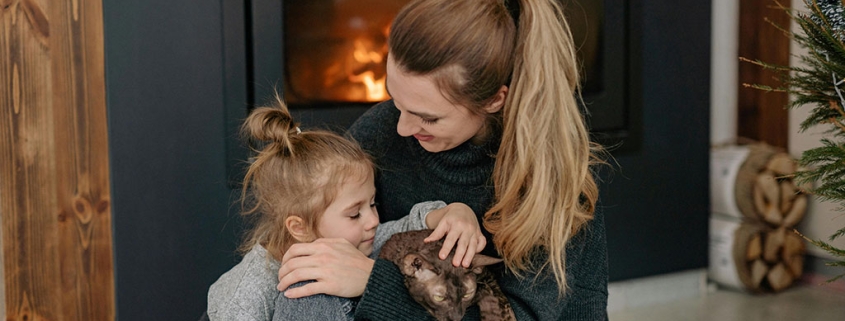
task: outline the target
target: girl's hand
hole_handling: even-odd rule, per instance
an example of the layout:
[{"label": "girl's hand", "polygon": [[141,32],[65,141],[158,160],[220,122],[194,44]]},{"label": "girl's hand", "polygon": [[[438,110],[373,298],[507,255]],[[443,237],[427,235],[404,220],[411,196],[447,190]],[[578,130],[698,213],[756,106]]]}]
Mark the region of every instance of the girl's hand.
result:
[{"label": "girl's hand", "polygon": [[[287,298],[298,298],[322,293],[347,298],[362,296],[375,261],[370,259],[344,239],[319,239],[310,243],[299,243],[292,246],[284,255],[279,273],[280,282],[277,287]],[[305,285],[285,291],[291,284],[312,279],[316,281]]]},{"label": "girl's hand", "polygon": [[462,266],[469,269],[474,254],[483,250],[486,245],[486,239],[481,231],[477,216],[466,204],[460,203],[451,203],[445,207],[428,213],[427,222],[429,217],[433,220],[439,219],[434,230],[424,241],[429,242],[437,241],[445,236],[442,247],[439,253],[440,260],[446,259],[454,246],[455,248],[455,254],[452,260],[453,266]]}]

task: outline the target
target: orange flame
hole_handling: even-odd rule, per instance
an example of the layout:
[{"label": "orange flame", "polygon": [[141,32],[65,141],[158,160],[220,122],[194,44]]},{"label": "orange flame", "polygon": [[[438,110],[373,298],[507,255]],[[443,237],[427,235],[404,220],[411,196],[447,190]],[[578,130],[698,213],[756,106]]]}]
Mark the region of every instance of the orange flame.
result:
[{"label": "orange flame", "polygon": [[[364,85],[366,89],[365,95],[367,100],[372,102],[384,100],[388,97],[385,87],[385,76],[376,79],[375,74],[371,69],[360,73],[349,75],[348,80],[354,83],[360,83]],[[368,49],[362,40],[358,39],[354,43],[355,48],[352,56],[357,63],[363,66],[381,64],[384,57],[382,53]]]}]

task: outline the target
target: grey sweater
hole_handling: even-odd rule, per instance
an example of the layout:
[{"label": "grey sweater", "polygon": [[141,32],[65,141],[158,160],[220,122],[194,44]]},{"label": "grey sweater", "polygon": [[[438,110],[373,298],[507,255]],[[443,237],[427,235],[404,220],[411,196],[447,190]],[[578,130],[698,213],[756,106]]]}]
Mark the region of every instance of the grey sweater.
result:
[{"label": "grey sweater", "polygon": [[[491,178],[501,133],[479,146],[468,142],[448,151],[433,153],[425,151],[413,137],[401,137],[395,132],[399,114],[392,101],[386,101],[373,107],[353,124],[349,132],[375,160],[378,170],[376,181],[378,209],[383,220],[394,219],[406,213],[416,203],[427,200],[443,200],[447,203],[462,202],[470,206],[479,217],[492,205],[494,194]],[[500,266],[492,270],[508,298],[518,320],[607,320],[607,262],[604,220],[602,213],[597,212],[594,219],[567,244],[566,261],[567,282],[570,288],[564,296],[560,298],[557,285],[550,270],[522,272],[522,279]],[[379,259],[375,264],[363,296],[359,301],[355,314],[355,319],[374,320],[426,320],[431,319],[424,309],[410,298],[404,286],[402,275],[391,262]],[[483,253],[490,255],[497,255],[490,234],[481,227],[488,239],[488,246]],[[535,266],[541,266],[547,258],[539,249],[531,259]],[[474,307],[467,312],[464,320],[479,320],[478,309]]]},{"label": "grey sweater", "polygon": [[[280,263],[268,255],[267,250],[257,243],[235,267],[223,274],[209,289],[207,312],[210,320],[264,321],[301,320],[351,320],[355,302],[349,299],[326,295],[316,295],[298,299],[290,299],[281,294],[276,288]],[[400,219],[380,224],[376,231],[371,258],[376,258],[382,246],[394,234],[405,231],[426,229],[425,218],[430,211],[447,206],[442,200],[418,203],[410,210],[410,214]],[[309,282],[300,282],[291,287],[299,287]]]}]

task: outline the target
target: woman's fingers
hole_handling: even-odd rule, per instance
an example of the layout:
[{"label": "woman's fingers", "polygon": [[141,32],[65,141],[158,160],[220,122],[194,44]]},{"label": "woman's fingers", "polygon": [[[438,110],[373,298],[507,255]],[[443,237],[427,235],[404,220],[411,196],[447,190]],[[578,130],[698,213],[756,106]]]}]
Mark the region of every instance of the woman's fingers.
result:
[{"label": "woman's fingers", "polygon": [[486,246],[487,241],[485,236],[479,231],[477,238],[477,247],[475,253],[481,252]]},{"label": "woman's fingers", "polygon": [[[345,240],[341,239],[319,239],[311,243],[298,244],[286,253],[279,271],[279,283],[277,287],[280,291],[284,291],[287,297],[294,298],[321,293],[344,297],[354,297],[362,294],[372,269],[374,262]],[[285,290],[293,284],[314,279],[313,282],[297,288]]]},{"label": "woman's fingers", "polygon": [[426,243],[436,241],[440,239],[445,235],[448,230],[448,228],[447,224],[438,224],[431,234],[423,240],[426,242]]}]

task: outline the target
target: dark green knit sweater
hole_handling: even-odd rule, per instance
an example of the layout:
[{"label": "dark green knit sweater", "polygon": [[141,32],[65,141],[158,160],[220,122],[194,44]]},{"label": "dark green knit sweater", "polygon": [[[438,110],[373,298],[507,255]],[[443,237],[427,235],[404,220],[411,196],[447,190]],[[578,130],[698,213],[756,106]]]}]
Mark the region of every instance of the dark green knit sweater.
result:
[{"label": "dark green knit sweater", "polygon": [[[447,203],[462,202],[471,207],[480,218],[493,202],[494,194],[491,177],[499,142],[498,136],[481,145],[474,145],[468,142],[448,151],[433,153],[425,151],[413,137],[400,137],[396,131],[399,113],[391,100],[373,107],[353,124],[349,132],[374,159],[378,170],[376,181],[378,209],[382,221],[394,220],[406,215],[414,204],[424,201],[441,200]],[[562,298],[551,272],[545,270],[538,275],[530,271],[522,273],[521,279],[502,268],[494,271],[513,308],[518,320],[605,320],[607,316],[607,264],[604,222],[601,213],[596,213],[595,219],[567,245],[566,261],[567,279],[570,289]],[[404,285],[403,277],[393,263],[380,259],[376,262],[364,293],[356,309],[356,319],[375,320],[430,320],[428,313],[410,298]],[[473,307],[467,313],[464,320],[479,320],[478,309]],[[533,261],[538,267],[546,260],[541,251],[537,251]],[[489,239],[485,254],[496,255],[490,235],[484,230]]]}]

